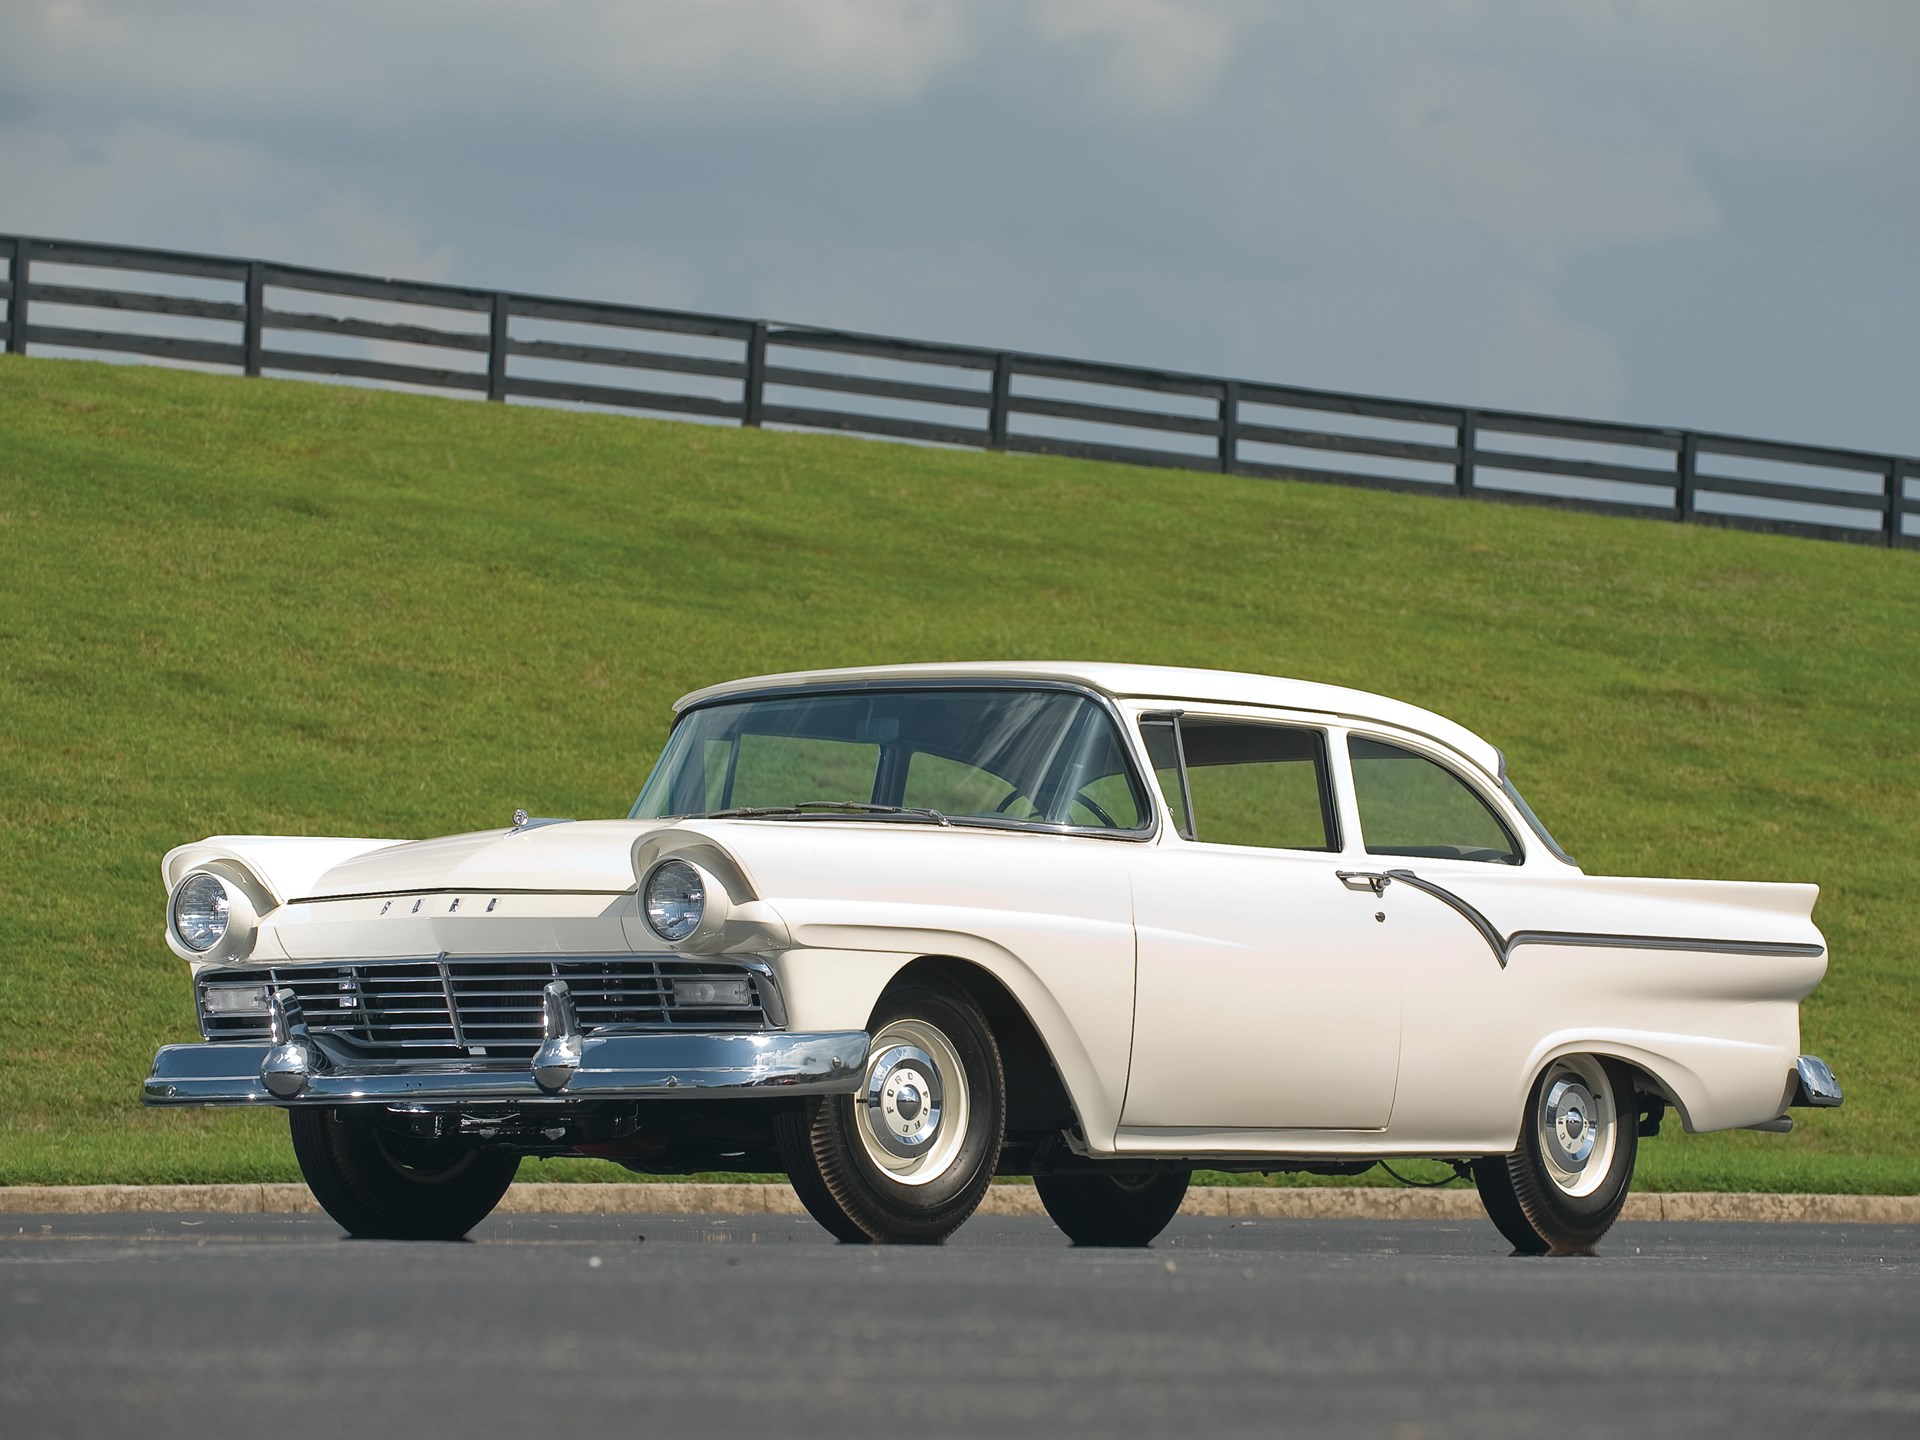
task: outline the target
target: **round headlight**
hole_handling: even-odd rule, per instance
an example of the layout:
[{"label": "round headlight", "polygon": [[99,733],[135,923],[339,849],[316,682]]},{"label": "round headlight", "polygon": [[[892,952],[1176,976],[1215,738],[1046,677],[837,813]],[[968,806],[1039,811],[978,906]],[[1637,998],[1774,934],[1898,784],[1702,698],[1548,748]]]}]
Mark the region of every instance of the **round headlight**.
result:
[{"label": "round headlight", "polygon": [[220,942],[226,934],[229,922],[230,898],[227,886],[216,876],[206,872],[197,872],[188,876],[175,890],[171,904],[171,917],[174,931],[180,942],[195,952],[205,952]]},{"label": "round headlight", "polygon": [[705,912],[706,902],[705,885],[694,867],[682,860],[672,859],[657,865],[648,875],[642,899],[648,926],[662,939],[673,942],[684,940],[698,928]]}]

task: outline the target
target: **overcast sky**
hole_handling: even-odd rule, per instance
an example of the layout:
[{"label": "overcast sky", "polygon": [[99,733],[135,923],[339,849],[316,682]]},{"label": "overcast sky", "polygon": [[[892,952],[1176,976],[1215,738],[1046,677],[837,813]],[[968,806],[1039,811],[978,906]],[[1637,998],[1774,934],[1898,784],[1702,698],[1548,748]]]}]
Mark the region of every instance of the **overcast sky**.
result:
[{"label": "overcast sky", "polygon": [[0,0],[0,231],[207,250],[403,276],[709,310],[1494,407],[1539,409],[1920,454],[1920,5],[1911,0],[1622,0],[1297,4],[1199,0],[597,0],[539,4],[492,0]]}]

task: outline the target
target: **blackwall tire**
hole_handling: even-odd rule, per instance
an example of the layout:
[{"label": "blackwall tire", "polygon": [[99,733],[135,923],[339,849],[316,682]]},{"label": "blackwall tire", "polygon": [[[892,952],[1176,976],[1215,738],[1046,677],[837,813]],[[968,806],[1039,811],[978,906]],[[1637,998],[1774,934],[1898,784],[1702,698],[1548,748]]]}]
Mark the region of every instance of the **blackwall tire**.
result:
[{"label": "blackwall tire", "polygon": [[309,1187],[325,1212],[355,1238],[458,1241],[495,1208],[514,1178],[519,1158],[510,1152],[483,1150],[455,1141],[422,1140],[370,1124],[339,1120],[329,1108],[298,1107],[288,1110],[294,1152]]},{"label": "blackwall tire", "polygon": [[776,1143],[788,1171],[789,1182],[809,1215],[838,1240],[848,1244],[869,1244],[871,1236],[847,1215],[822,1178],[811,1152],[813,1130],[821,1101],[813,1101],[795,1110],[778,1115],[775,1122]]},{"label": "blackwall tire", "polygon": [[1181,1169],[1130,1178],[1079,1173],[1034,1176],[1037,1193],[1051,1218],[1076,1246],[1136,1248],[1148,1246],[1166,1227],[1180,1207],[1190,1184],[1191,1170]]},{"label": "blackwall tire", "polygon": [[811,1214],[842,1241],[890,1244],[939,1244],[975,1211],[992,1180],[1005,1132],[1005,1082],[1000,1052],[985,1018],[971,999],[958,989],[915,981],[885,994],[869,1023],[873,1040],[859,1093],[817,1099],[777,1123],[776,1136],[795,1191]]},{"label": "blackwall tire", "polygon": [[1637,1153],[1638,1108],[1630,1074],[1618,1062],[1576,1054],[1551,1061],[1532,1086],[1519,1146],[1509,1155],[1483,1158],[1474,1165],[1475,1180],[1490,1218],[1521,1254],[1587,1255],[1615,1222],[1628,1196]]},{"label": "blackwall tire", "polygon": [[1531,1225],[1514,1194],[1507,1154],[1479,1158],[1472,1167],[1475,1184],[1488,1217],[1518,1255],[1541,1255],[1547,1252],[1548,1244]]}]

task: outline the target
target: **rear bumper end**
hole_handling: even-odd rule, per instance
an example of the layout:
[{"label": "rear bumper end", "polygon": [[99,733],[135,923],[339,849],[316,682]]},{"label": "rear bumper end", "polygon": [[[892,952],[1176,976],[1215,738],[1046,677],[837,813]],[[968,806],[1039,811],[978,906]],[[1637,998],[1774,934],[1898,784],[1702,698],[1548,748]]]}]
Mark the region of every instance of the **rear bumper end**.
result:
[{"label": "rear bumper end", "polygon": [[1830,1067],[1819,1057],[1803,1055],[1798,1058],[1795,1071],[1793,1097],[1789,1102],[1789,1108],[1838,1108],[1843,1102],[1841,1086]]},{"label": "rear bumper end", "polygon": [[1801,1055],[1789,1077],[1789,1083],[1783,1111],[1777,1118],[1744,1127],[1751,1130],[1779,1134],[1792,1133],[1795,1120],[1785,1111],[1797,1108],[1834,1108],[1842,1105],[1842,1090],[1830,1067],[1820,1057]]}]

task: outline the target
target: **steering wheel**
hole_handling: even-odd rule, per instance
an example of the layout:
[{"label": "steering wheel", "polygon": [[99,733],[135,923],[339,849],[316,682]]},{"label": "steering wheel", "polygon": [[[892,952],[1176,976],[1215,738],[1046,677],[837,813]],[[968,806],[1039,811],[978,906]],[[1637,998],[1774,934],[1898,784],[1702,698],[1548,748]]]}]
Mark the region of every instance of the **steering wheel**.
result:
[{"label": "steering wheel", "polygon": [[[1104,828],[1121,829],[1109,813],[1087,795],[1084,789],[1075,794],[1074,799],[1075,803],[1083,805],[1094,814]],[[995,813],[1004,815],[1009,807],[1017,800],[1026,798],[1024,792],[1016,789],[1008,794],[996,808]]]}]

